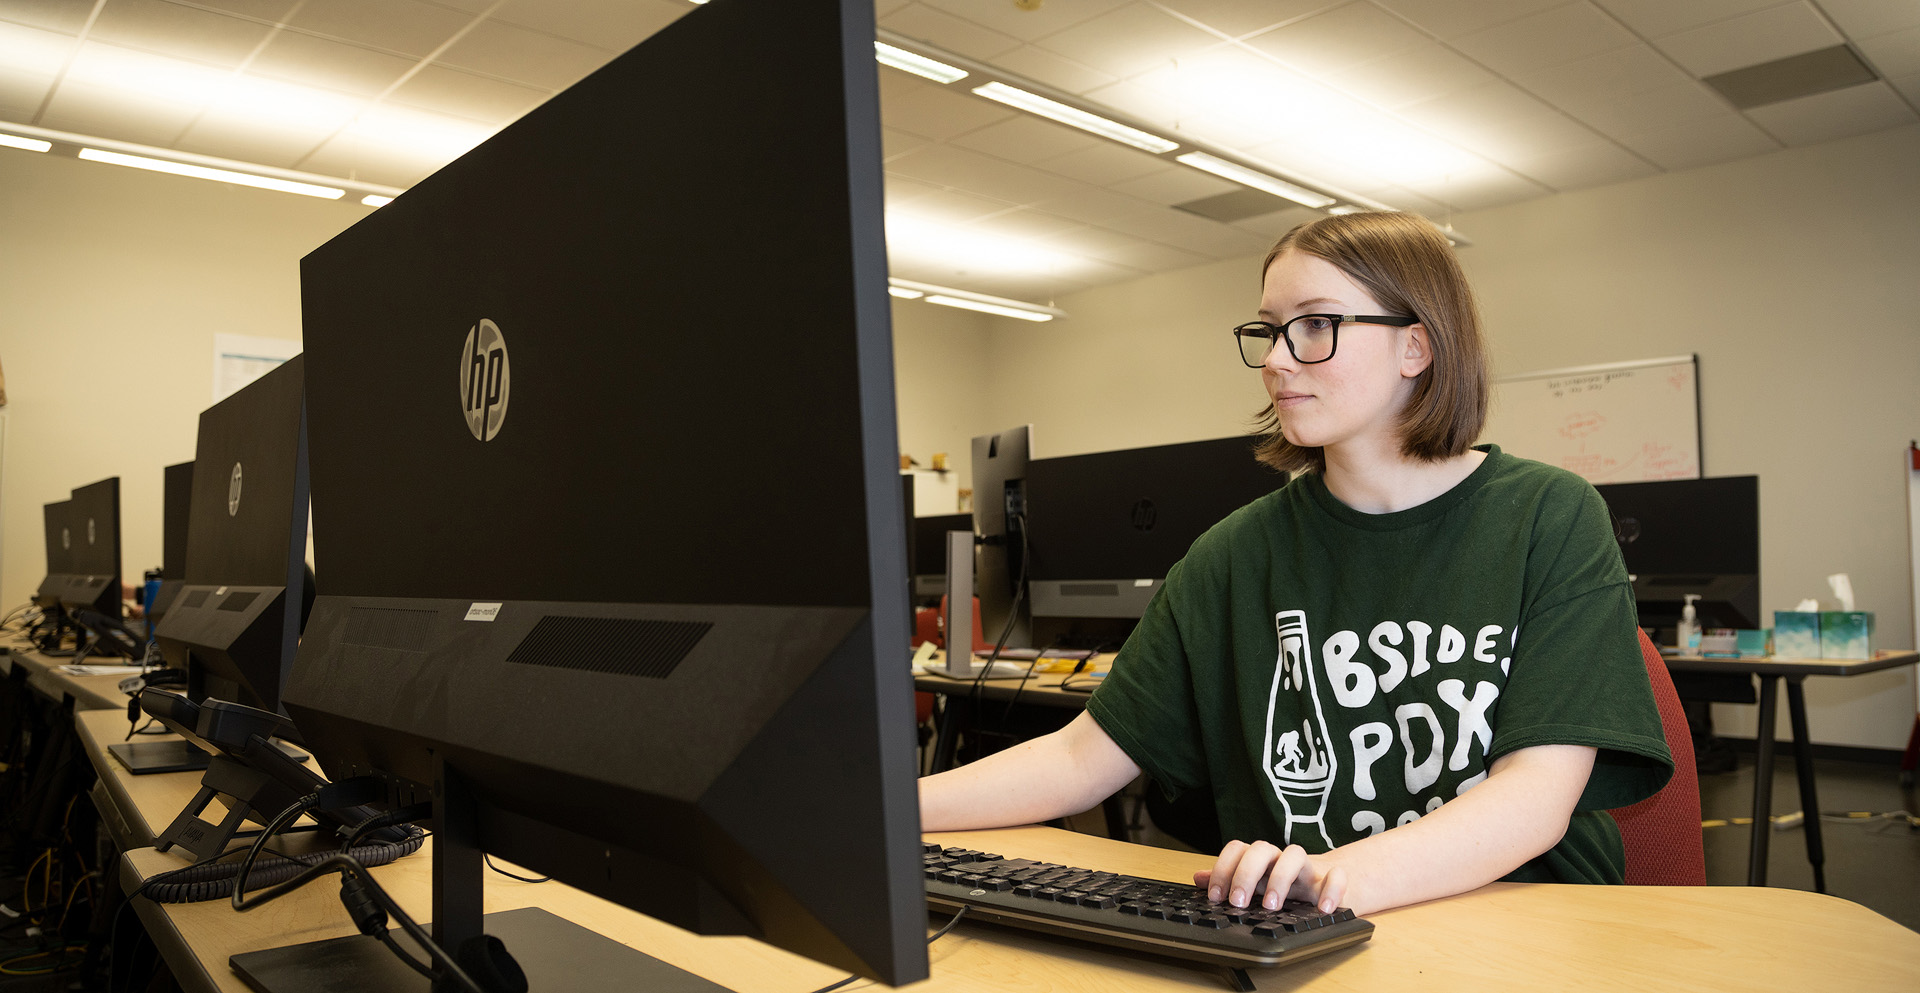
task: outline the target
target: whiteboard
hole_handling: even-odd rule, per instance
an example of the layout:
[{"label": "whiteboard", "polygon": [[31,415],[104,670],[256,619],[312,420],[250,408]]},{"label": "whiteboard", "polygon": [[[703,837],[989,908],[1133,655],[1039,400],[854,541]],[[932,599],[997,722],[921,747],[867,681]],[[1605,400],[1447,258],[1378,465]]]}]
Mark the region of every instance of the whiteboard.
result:
[{"label": "whiteboard", "polygon": [[1488,421],[1482,440],[1499,444],[1503,451],[1566,468],[1597,484],[1702,477],[1696,356],[1684,356],[1550,370],[1496,378]]}]

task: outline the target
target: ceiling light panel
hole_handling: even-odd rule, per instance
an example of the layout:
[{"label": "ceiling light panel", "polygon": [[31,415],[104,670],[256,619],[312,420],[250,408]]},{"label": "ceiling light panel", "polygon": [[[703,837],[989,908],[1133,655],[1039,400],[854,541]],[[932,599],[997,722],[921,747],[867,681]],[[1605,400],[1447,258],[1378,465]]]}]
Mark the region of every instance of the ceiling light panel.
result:
[{"label": "ceiling light panel", "polygon": [[344,189],[328,187],[161,159],[83,147],[77,154],[80,159],[187,177],[211,180],[325,199],[338,199],[344,195]]},{"label": "ceiling light panel", "polygon": [[1316,208],[1333,204],[1334,199],[1276,177],[1203,152],[1190,152],[1177,157],[1176,161],[1189,166],[1255,189],[1261,190],[1306,206]]},{"label": "ceiling light panel", "polygon": [[1030,92],[995,81],[973,88],[974,94],[1152,153],[1162,153],[1178,148],[1179,143]]},{"label": "ceiling light panel", "polygon": [[0,66],[5,66],[9,72],[45,76],[52,76],[60,71],[73,47],[73,38],[55,33],[0,21]]},{"label": "ceiling light panel", "polygon": [[0,133],[0,145],[35,152],[45,152],[51,149],[51,143],[43,140],[24,137],[8,134]]},{"label": "ceiling light panel", "polygon": [[897,47],[875,41],[876,60],[882,64],[943,84],[963,79],[969,75],[967,71]]}]

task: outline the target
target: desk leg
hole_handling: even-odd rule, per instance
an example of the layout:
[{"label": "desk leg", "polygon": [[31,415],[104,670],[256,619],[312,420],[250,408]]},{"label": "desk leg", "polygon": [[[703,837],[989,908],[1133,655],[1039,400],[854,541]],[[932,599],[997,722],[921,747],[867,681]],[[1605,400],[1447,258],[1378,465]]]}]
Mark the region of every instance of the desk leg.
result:
[{"label": "desk leg", "polygon": [[930,773],[944,772],[953,767],[956,750],[959,727],[971,713],[971,704],[961,694],[944,694],[941,700]]},{"label": "desk leg", "polygon": [[1824,856],[1819,811],[1803,692],[1804,676],[1786,677],[1788,701],[1795,753],[1796,769],[1803,815],[1803,831],[1816,892],[1825,893],[1824,878]]},{"label": "desk leg", "polygon": [[1766,882],[1771,826],[1770,822],[1771,798],[1774,752],[1774,738],[1779,676],[1761,674],[1759,678],[1758,722],[1756,732],[1756,759],[1748,884],[1762,887]]}]

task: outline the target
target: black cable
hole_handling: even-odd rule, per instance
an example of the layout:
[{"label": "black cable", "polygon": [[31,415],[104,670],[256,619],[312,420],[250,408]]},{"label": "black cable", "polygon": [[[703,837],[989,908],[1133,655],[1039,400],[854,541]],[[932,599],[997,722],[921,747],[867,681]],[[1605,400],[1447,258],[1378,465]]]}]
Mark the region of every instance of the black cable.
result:
[{"label": "black cable", "polygon": [[[1027,574],[1030,556],[1028,551],[1024,515],[1009,515],[1009,522],[1018,521],[1022,550],[1020,575],[1015,585],[1014,598],[1011,603],[1005,624],[986,662],[975,676],[969,696],[970,701],[977,709],[988,674],[992,672],[1017,620],[1019,608],[1023,604],[1027,586]],[[971,631],[960,634],[967,657],[971,657]],[[953,653],[955,636],[953,632],[947,632],[948,652]],[[949,590],[949,596],[955,595]]]},{"label": "black cable", "polygon": [[1029,664],[1027,671],[1015,691],[999,722],[1000,729],[1004,731],[1011,718],[1027,682],[1033,678],[1035,670],[1048,651],[1051,651],[1060,646],[1063,637],[1057,637],[1038,653]]},{"label": "black cable", "polygon": [[487,867],[498,874],[520,881],[530,883],[543,883],[551,881],[551,877],[546,876],[536,877],[523,876],[501,869],[492,863],[490,856],[483,853],[483,859]]},{"label": "black cable", "polygon": [[[951,931],[968,913],[970,907],[963,905],[957,910],[952,918],[942,927],[928,937],[925,941],[930,945]],[[811,992],[815,993],[830,993],[859,980],[864,977],[853,975]]]}]

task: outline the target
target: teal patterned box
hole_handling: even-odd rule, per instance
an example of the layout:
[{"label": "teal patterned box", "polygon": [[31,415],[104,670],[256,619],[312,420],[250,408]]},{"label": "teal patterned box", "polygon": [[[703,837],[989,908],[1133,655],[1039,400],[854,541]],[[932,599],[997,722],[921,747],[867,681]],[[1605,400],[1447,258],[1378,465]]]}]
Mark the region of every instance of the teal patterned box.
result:
[{"label": "teal patterned box", "polygon": [[1822,657],[1820,613],[1808,611],[1774,611],[1774,657],[1814,659]]},{"label": "teal patterned box", "polygon": [[1823,659],[1867,659],[1871,657],[1873,645],[1874,617],[1872,612],[1855,612],[1836,611],[1820,613],[1820,639]]}]

